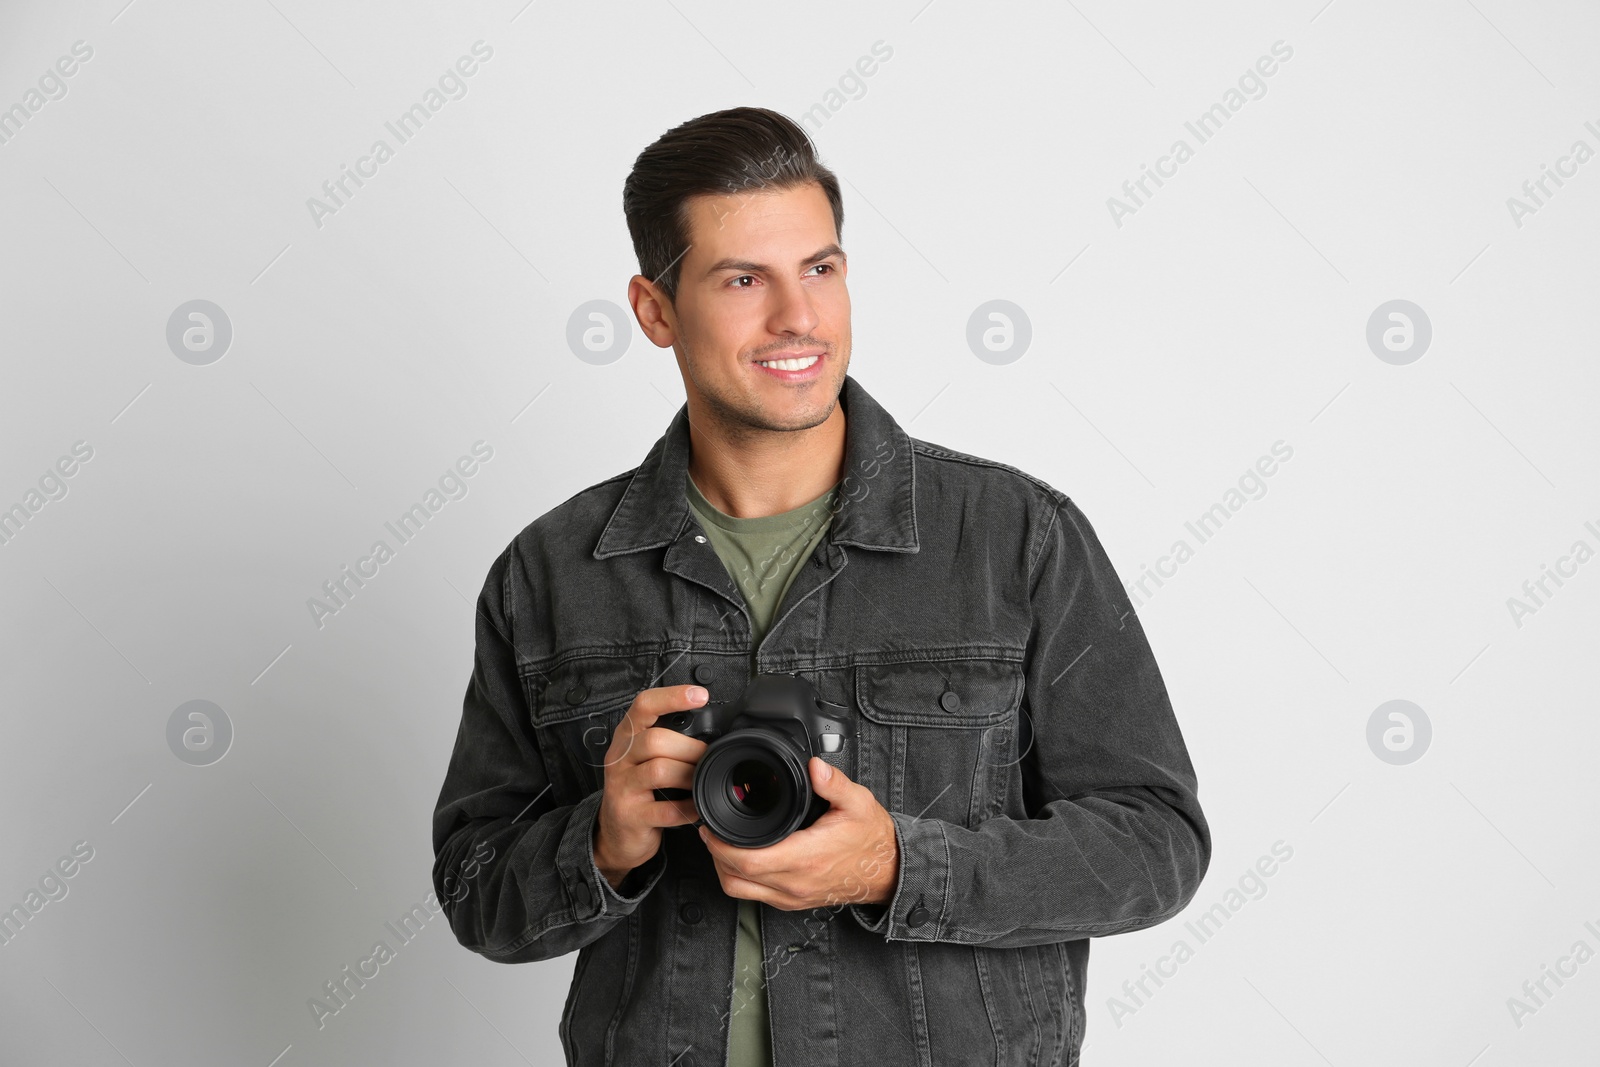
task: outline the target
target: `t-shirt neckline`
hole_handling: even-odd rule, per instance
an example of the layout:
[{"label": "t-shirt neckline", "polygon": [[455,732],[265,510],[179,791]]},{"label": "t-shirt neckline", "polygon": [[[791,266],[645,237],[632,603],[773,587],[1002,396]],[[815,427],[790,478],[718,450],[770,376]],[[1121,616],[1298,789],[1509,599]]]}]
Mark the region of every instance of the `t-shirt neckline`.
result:
[{"label": "t-shirt neckline", "polygon": [[838,488],[837,484],[813,500],[781,513],[769,516],[743,518],[730,515],[717,508],[707,500],[686,470],[685,475],[686,491],[697,513],[706,520],[723,529],[737,533],[769,533],[786,531],[804,523],[812,509],[826,503],[831,504],[830,498],[836,494]]}]

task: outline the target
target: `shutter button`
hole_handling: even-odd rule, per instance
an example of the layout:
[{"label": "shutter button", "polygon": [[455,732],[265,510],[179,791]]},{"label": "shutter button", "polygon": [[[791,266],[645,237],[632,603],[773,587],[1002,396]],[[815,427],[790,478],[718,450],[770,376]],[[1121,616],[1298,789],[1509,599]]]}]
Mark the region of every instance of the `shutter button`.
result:
[{"label": "shutter button", "polygon": [[588,694],[586,687],[580,684],[570,687],[567,691],[565,695],[567,702],[571,705],[579,705],[584,701]]},{"label": "shutter button", "polygon": [[959,695],[952,691],[947,690],[941,696],[939,702],[942,708],[947,712],[953,713],[957,711],[961,703]]}]

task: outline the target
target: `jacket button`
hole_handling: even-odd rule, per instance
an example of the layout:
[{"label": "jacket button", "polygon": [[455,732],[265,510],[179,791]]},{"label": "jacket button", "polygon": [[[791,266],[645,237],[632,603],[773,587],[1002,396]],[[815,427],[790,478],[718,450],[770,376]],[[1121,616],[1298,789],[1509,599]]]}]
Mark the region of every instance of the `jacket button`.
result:
[{"label": "jacket button", "polygon": [[592,902],[592,893],[587,880],[578,880],[574,887],[574,894],[578,903],[586,908],[590,906]]},{"label": "jacket button", "polygon": [[579,684],[569,688],[565,694],[565,698],[570,705],[577,705],[582,703],[586,699],[588,692],[585,686]]},{"label": "jacket button", "polygon": [[942,708],[947,712],[956,712],[961,703],[959,695],[952,691],[947,690],[941,696],[939,701]]},{"label": "jacket button", "polygon": [[679,910],[680,918],[684,923],[692,925],[700,922],[703,917],[703,908],[699,903],[691,901],[683,904]]},{"label": "jacket button", "polygon": [[822,567],[824,564],[824,560],[821,552],[813,554],[812,559],[813,566]]},{"label": "jacket button", "polygon": [[906,922],[909,927],[918,927],[926,923],[929,917],[928,909],[921,905],[917,905],[910,910],[906,917]]},{"label": "jacket button", "polygon": [[709,666],[705,664],[697,664],[692,671],[692,676],[696,682],[705,684],[709,682],[712,672]]}]

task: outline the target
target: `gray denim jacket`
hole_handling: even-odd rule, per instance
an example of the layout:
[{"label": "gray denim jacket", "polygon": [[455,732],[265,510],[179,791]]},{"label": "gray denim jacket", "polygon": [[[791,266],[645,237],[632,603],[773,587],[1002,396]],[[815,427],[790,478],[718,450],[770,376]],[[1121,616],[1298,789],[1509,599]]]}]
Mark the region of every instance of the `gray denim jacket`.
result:
[{"label": "gray denim jacket", "polygon": [[[857,727],[838,764],[892,813],[900,852],[898,884],[890,904],[843,904],[796,913],[760,906],[775,1067],[1077,1064],[1084,1035],[1088,938],[1150,927],[1178,913],[1197,891],[1212,850],[1190,759],[1147,637],[1091,525],[1069,497],[1015,468],[914,439],[849,375],[840,395],[848,423],[841,505],[815,554],[796,576],[757,654],[760,671],[802,673],[827,700],[849,707]],[[641,689],[700,682],[718,699],[736,698],[750,674],[751,628],[738,590],[690,511],[683,488],[690,443],[685,405],[638,467],[585,489],[529,524],[492,564],[477,604],[475,663],[433,823],[434,885],[459,943],[498,963],[534,962],[579,951],[559,1030],[568,1065],[724,1065],[738,915],[693,827],[667,828],[659,852],[614,891],[593,864],[592,843],[610,734]]]}]

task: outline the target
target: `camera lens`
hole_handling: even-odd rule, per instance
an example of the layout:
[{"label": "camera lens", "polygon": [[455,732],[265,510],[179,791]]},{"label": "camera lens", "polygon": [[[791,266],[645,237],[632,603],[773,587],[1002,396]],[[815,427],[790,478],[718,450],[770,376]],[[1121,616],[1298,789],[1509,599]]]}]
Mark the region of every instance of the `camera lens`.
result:
[{"label": "camera lens", "polygon": [[780,730],[755,728],[735,730],[712,741],[696,767],[693,790],[695,803],[706,825],[722,840],[744,847],[761,847],[778,842],[803,824],[813,798],[806,775],[804,750]]},{"label": "camera lens", "polygon": [[771,765],[762,761],[748,758],[739,761],[728,773],[728,790],[736,808],[744,814],[758,817],[768,814],[779,803],[782,793],[777,773]]}]

